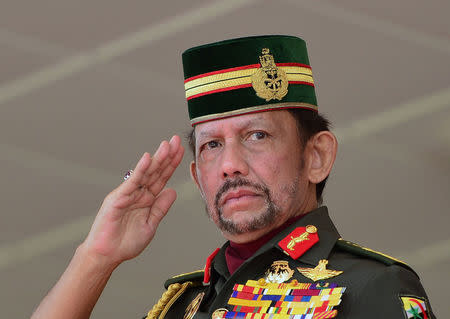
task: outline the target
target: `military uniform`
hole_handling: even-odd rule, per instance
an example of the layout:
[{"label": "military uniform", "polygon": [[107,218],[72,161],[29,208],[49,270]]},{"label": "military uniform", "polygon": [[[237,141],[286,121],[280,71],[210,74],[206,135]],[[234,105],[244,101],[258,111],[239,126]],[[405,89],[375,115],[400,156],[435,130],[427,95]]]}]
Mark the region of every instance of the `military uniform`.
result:
[{"label": "military uniform", "polygon": [[[166,283],[167,290],[160,300],[148,314],[147,318],[217,319],[222,318],[280,319],[373,318],[434,318],[424,290],[417,275],[406,264],[382,254],[364,248],[342,239],[329,217],[326,207],[322,207],[304,216],[275,235],[230,275],[226,261],[227,242],[214,257],[210,257],[204,272],[200,271],[171,278]],[[296,36],[270,35],[227,40],[191,48],[183,53],[184,82],[190,120],[193,126],[206,122],[258,112],[288,109],[298,109],[316,113],[318,109],[314,81],[305,42]]]},{"label": "military uniform", "polygon": [[[279,233],[263,246],[230,276],[225,258],[226,243],[214,258],[210,268],[210,284],[203,284],[203,271],[179,276],[168,280],[165,287],[174,292],[159,304],[159,310],[149,312],[148,318],[192,318],[196,319],[213,318],[213,313],[218,309],[224,309],[217,318],[332,318],[316,316],[292,317],[273,314],[271,317],[244,316],[242,311],[233,311],[237,307],[229,304],[230,298],[235,292],[237,284],[242,285],[265,278],[273,265],[281,261],[286,263],[292,274],[284,283],[294,282],[295,284],[310,283],[318,287],[345,287],[341,299],[334,308],[337,312],[337,318],[355,319],[384,318],[434,318],[424,290],[416,273],[408,266],[400,261],[349,242],[342,240],[330,218],[326,207],[321,207],[305,216]],[[283,239],[288,238],[292,232],[307,226],[316,226],[319,241],[306,250],[299,258],[295,259],[285,253],[279,244]],[[328,260],[327,268],[342,272],[329,279],[315,281],[306,277],[298,269],[314,269],[321,260]],[[228,311],[228,317],[224,314]]]}]

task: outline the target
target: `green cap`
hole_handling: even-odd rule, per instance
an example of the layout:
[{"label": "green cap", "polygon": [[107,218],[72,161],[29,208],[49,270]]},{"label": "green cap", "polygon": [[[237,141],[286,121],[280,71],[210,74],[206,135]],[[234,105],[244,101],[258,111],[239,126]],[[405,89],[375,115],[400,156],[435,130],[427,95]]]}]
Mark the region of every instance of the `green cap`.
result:
[{"label": "green cap", "polygon": [[249,37],[227,40],[195,47],[187,50],[182,55],[184,71],[186,97],[188,102],[189,116],[193,126],[203,122],[245,114],[278,109],[299,108],[317,111],[317,104],[314,87],[314,83],[307,53],[305,41],[297,37],[281,35],[270,35]]}]

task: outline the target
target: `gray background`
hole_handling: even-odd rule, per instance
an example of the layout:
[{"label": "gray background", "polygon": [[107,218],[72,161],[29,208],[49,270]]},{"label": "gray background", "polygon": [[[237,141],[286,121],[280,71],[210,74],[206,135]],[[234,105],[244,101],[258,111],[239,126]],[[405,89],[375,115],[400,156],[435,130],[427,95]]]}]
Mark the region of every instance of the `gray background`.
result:
[{"label": "gray background", "polygon": [[[344,238],[404,259],[418,271],[438,316],[443,317],[450,312],[447,290],[450,283],[449,192],[450,160],[450,53],[449,2],[444,0],[376,1],[308,1],[300,0],[254,1],[247,0],[133,1],[102,0],[80,1],[43,0],[39,1],[1,0],[0,5],[0,193],[1,202],[0,245],[0,310],[2,318],[26,318],[62,273],[76,248],[86,234],[103,197],[119,183],[125,171],[133,166],[143,151],[153,151],[162,139],[189,131],[183,85],[180,53],[188,47],[228,38],[259,34],[291,34],[301,36],[307,40],[321,111],[332,119],[340,144],[339,155],[325,195],[325,201]],[[124,264],[114,273],[93,314],[93,318],[140,318],[150,309],[163,291],[162,282],[171,275],[202,268],[206,257],[223,242],[220,235],[208,219],[187,171],[190,158],[188,154],[170,184],[178,191],[179,199],[159,229],[156,238],[141,256]]]}]

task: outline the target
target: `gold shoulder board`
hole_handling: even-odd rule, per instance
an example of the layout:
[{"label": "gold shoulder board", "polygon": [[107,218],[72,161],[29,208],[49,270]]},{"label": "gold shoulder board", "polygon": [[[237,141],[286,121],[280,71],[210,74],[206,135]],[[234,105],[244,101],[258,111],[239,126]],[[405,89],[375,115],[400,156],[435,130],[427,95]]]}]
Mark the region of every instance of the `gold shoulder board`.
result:
[{"label": "gold shoulder board", "polygon": [[193,282],[194,283],[200,283],[203,281],[204,275],[204,270],[198,270],[192,272],[180,274],[172,277],[167,280],[164,284],[164,287],[167,289],[171,284],[178,283],[183,283],[189,281]]},{"label": "gold shoulder board", "polygon": [[348,252],[352,253],[356,255],[367,257],[381,262],[387,265],[393,265],[395,264],[400,265],[414,272],[415,273],[413,269],[409,265],[402,261],[386,254],[364,247],[352,242],[339,238],[336,244],[337,247]]},{"label": "gold shoulder board", "polygon": [[167,291],[164,292],[159,300],[148,313],[146,319],[152,319],[163,318],[174,302],[183,294],[185,290],[193,284],[190,281],[182,283],[184,284],[176,283],[172,284],[168,286]]}]

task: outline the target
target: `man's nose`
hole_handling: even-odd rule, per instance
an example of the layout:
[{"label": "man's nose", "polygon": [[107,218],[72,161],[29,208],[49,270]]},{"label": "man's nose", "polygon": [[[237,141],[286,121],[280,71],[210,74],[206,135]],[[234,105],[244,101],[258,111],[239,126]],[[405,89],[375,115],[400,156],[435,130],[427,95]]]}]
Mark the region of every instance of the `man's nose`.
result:
[{"label": "man's nose", "polygon": [[223,178],[233,177],[238,175],[242,175],[244,176],[248,175],[249,167],[243,151],[239,146],[233,143],[234,144],[227,144],[224,148],[222,159],[222,172]]}]

